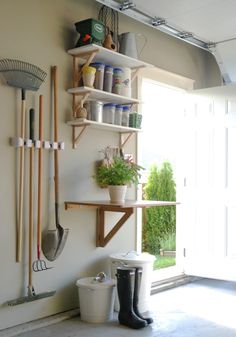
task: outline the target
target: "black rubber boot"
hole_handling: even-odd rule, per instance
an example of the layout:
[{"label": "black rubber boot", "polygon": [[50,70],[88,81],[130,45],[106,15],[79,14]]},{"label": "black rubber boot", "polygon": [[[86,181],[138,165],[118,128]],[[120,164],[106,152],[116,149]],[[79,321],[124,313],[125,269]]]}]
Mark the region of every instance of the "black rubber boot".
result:
[{"label": "black rubber boot", "polygon": [[134,285],[135,269],[126,267],[117,267],[117,275],[116,273],[117,281],[117,287],[118,295],[120,306],[119,314],[118,315],[118,319],[120,323],[134,329],[138,329],[143,328],[147,326],[147,322],[136,315],[133,310],[133,301]]},{"label": "black rubber boot", "polygon": [[140,318],[144,320],[149,324],[153,323],[153,319],[151,317],[147,318],[142,316],[142,315],[139,311],[138,307],[139,295],[141,281],[142,275],[142,268],[140,267],[135,267],[135,283],[134,288],[133,305],[133,309],[136,315]]}]

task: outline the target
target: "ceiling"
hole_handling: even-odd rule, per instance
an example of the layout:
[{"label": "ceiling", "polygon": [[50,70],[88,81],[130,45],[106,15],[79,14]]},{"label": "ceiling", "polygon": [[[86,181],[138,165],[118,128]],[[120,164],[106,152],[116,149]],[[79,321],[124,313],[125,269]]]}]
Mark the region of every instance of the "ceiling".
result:
[{"label": "ceiling", "polygon": [[178,38],[184,39],[185,41],[199,46],[212,52],[215,56],[226,84],[236,82],[236,22],[235,18],[236,8],[236,0],[150,0],[146,1],[142,0],[125,1],[101,0],[96,0],[102,2],[108,6],[110,2],[112,8],[121,8],[121,5],[128,4],[131,8],[122,10],[122,12],[144,23],[152,26],[152,19],[163,19],[164,24],[158,24],[155,28],[161,30]]}]

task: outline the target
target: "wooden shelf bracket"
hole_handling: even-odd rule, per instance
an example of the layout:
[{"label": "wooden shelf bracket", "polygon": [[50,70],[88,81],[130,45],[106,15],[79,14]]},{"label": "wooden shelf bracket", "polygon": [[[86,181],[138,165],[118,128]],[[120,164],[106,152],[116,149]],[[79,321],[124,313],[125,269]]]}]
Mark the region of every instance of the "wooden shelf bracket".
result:
[{"label": "wooden shelf bracket", "polygon": [[133,82],[138,75],[141,69],[142,69],[146,66],[140,66],[136,68],[131,74],[131,82]]},{"label": "wooden shelf bracket", "polygon": [[[78,144],[81,137],[87,127],[87,125],[84,125],[80,127],[76,126],[73,126],[72,133],[72,139],[73,149],[75,149],[77,145]],[[78,135],[76,135],[76,129],[78,128],[80,129]]]},{"label": "wooden shelf bracket", "polygon": [[[83,106],[85,102],[88,98],[90,94],[90,91],[86,91],[86,92],[79,94],[73,94],[72,105],[73,113],[73,117],[75,118],[77,117],[76,112],[76,111],[78,108],[79,107],[83,107]],[[79,97],[81,98],[77,101],[76,98]]]},{"label": "wooden shelf bracket", "polygon": [[73,87],[77,87],[80,80],[82,76],[80,65],[81,65],[79,61],[79,60],[84,58],[85,60],[83,64],[83,66],[88,66],[92,61],[96,55],[98,53],[99,49],[95,49],[95,50],[82,53],[78,53],[77,55],[73,55]]},{"label": "wooden shelf bracket", "polygon": [[121,131],[120,136],[120,148],[123,149],[123,148],[127,142],[128,142],[131,137],[135,132],[128,132],[122,133]]}]

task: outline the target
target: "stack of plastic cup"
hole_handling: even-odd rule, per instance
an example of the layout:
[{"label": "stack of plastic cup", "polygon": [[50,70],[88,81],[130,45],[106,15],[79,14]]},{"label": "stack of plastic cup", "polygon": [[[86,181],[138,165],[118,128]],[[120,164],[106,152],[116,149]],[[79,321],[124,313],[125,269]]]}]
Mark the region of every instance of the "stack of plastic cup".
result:
[{"label": "stack of plastic cup", "polygon": [[89,87],[93,88],[95,78],[96,68],[89,66],[83,66],[82,71],[82,73],[83,85]]}]

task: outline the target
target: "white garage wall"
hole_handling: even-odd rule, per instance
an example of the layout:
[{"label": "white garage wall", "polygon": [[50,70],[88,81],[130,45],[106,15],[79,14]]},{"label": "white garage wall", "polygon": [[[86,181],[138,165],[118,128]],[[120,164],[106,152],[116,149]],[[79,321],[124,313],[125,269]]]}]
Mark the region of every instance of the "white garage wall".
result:
[{"label": "white garage wall", "polygon": [[[93,275],[102,270],[108,271],[108,257],[110,253],[135,249],[135,219],[133,215],[105,248],[95,248],[95,228],[96,214],[94,210],[64,211],[64,200],[106,199],[106,191],[98,188],[92,178],[94,162],[100,158],[98,151],[108,145],[118,145],[118,135],[111,132],[104,132],[96,130],[86,130],[77,149],[73,150],[71,144],[71,129],[65,123],[71,115],[71,97],[65,90],[71,86],[72,78],[71,74],[72,60],[65,50],[73,47],[76,40],[74,22],[91,17],[97,17],[99,5],[91,0],[60,0],[56,1],[40,0],[0,0],[0,58],[12,58],[27,61],[38,66],[47,72],[48,76],[38,92],[27,94],[27,110],[32,107],[38,109],[38,94],[44,94],[45,132],[45,139],[51,139],[51,117],[50,66],[57,65],[59,69],[59,138],[65,142],[67,148],[59,153],[60,167],[60,223],[70,230],[68,240],[61,256],[54,262],[49,264],[54,269],[32,275],[36,293],[52,290],[57,290],[56,296],[15,307],[7,307],[4,302],[26,294],[27,288],[27,228],[28,222],[27,193],[25,200],[24,233],[24,253],[22,263],[15,263],[16,190],[17,151],[9,146],[9,138],[19,134],[20,120],[20,90],[9,87],[1,82],[0,89],[0,113],[1,117],[0,132],[0,252],[0,330],[5,328],[77,307],[77,290],[74,282],[80,277]],[[148,43],[142,55],[144,60],[163,68],[194,79],[197,87],[201,87],[219,84],[220,78],[217,66],[209,54],[203,51],[166,36],[120,15],[120,32],[129,31],[143,32],[148,38]],[[52,154],[44,151],[43,200],[43,228],[54,224]],[[135,152],[135,139],[132,139],[126,149],[128,153]],[[129,198],[134,197],[134,189],[129,189]],[[26,168],[28,165],[28,154],[26,150]]]}]

